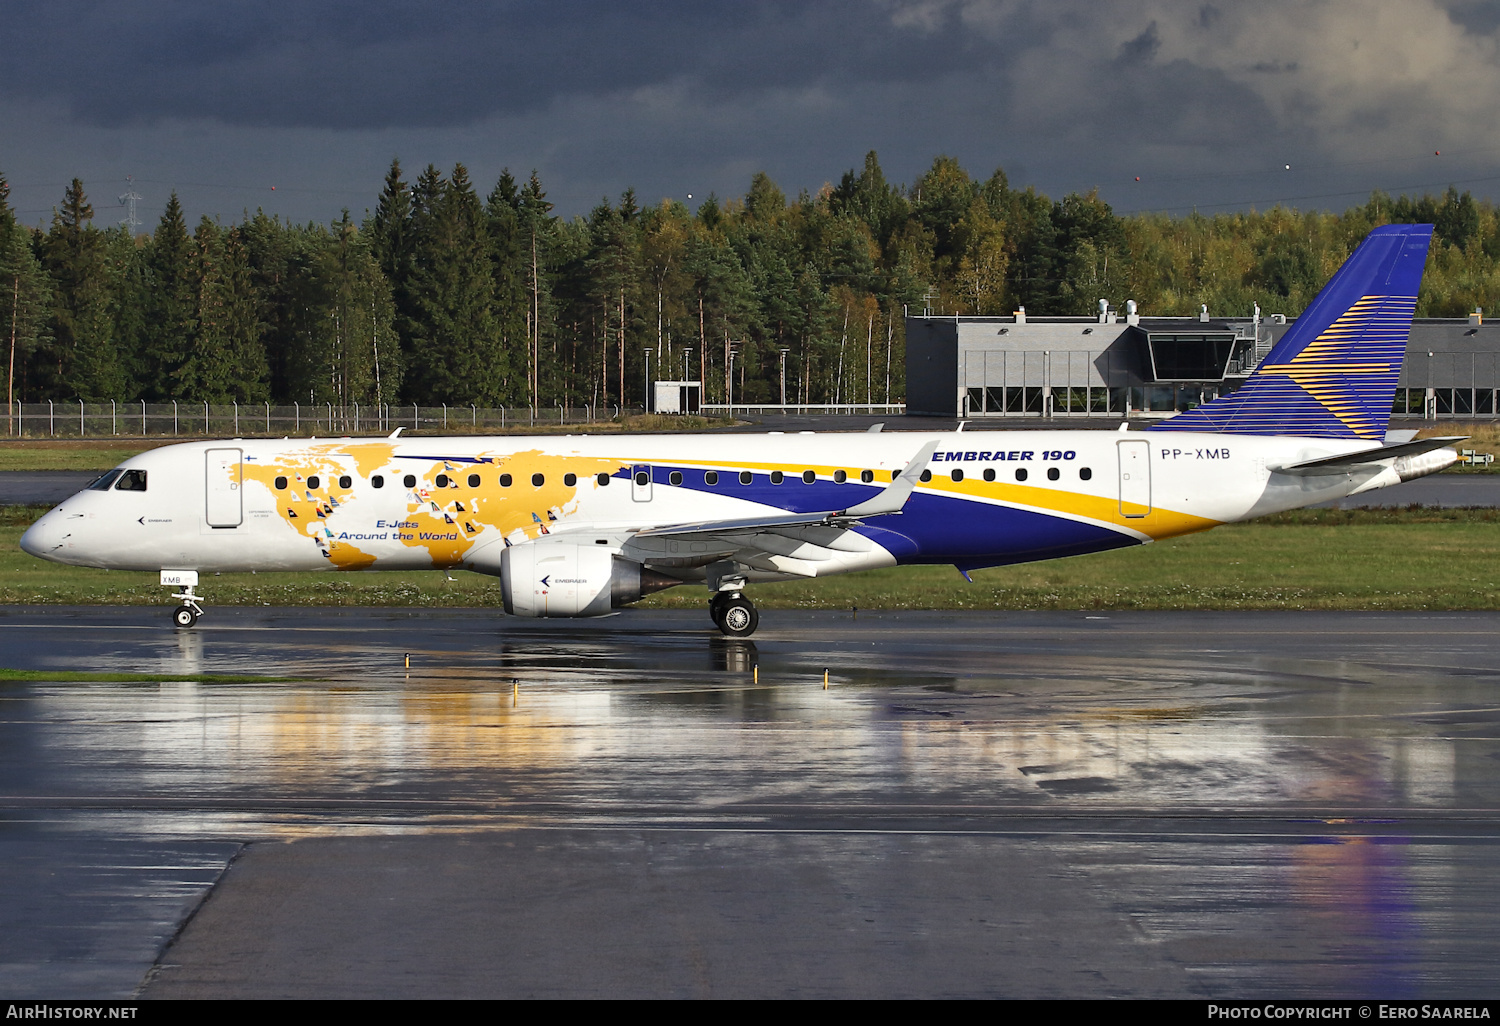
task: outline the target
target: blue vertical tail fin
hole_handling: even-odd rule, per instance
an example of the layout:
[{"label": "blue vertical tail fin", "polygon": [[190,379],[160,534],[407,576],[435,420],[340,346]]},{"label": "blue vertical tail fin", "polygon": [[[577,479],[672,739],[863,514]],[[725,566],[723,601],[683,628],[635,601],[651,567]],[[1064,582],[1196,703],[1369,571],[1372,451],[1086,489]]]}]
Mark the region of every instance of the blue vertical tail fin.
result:
[{"label": "blue vertical tail fin", "polygon": [[1432,225],[1395,224],[1374,228],[1239,389],[1152,427],[1155,431],[1186,431],[1382,440],[1389,422],[1395,390],[1410,333],[1420,282],[1433,229]]}]

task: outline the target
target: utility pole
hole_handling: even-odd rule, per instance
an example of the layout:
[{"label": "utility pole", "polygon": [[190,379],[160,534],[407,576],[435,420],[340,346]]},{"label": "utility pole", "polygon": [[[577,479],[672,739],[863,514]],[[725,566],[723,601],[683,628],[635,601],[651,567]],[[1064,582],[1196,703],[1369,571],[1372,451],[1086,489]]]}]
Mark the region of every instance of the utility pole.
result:
[{"label": "utility pole", "polygon": [[127,192],[119,196],[119,202],[126,206],[127,212],[125,219],[119,222],[128,229],[133,239],[141,223],[138,219],[136,203],[143,198],[133,190],[133,175],[127,175]]}]

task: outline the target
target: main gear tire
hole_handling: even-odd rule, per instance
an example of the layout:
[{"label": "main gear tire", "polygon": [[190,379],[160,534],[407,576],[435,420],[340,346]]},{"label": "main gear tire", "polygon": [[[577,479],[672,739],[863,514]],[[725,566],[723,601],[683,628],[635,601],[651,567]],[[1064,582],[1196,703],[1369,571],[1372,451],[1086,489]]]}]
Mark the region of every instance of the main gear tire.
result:
[{"label": "main gear tire", "polygon": [[743,597],[737,597],[725,603],[719,622],[720,629],[725,636],[741,638],[748,637],[757,630],[759,619],[758,612],[751,601]]}]

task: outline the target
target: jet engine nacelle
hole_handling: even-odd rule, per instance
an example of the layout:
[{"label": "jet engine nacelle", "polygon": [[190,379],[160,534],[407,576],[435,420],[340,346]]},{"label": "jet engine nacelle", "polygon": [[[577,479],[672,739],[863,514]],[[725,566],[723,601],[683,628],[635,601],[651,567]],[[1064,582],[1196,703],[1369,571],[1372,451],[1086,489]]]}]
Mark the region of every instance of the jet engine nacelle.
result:
[{"label": "jet engine nacelle", "polygon": [[504,548],[501,559],[502,591],[505,611],[511,615],[541,617],[580,617],[604,615],[662,586],[654,580],[657,576],[639,563],[620,557],[607,548],[562,541],[538,540]]}]

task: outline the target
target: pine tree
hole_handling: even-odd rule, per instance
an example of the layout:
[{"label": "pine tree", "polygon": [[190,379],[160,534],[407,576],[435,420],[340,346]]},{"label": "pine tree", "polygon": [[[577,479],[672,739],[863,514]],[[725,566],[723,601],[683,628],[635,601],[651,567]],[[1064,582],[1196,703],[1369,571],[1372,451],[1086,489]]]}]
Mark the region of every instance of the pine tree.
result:
[{"label": "pine tree", "polygon": [[75,177],[68,188],[61,208],[54,213],[52,228],[43,244],[44,267],[54,283],[50,348],[38,369],[44,372],[43,387],[56,396],[79,396],[92,402],[121,396],[124,383],[115,348],[112,277],[106,258],[106,237],[91,222],[94,212],[85,195],[81,181]]},{"label": "pine tree", "polygon": [[[7,398],[12,403],[27,394],[17,373],[23,372],[28,358],[45,336],[44,324],[50,300],[50,288],[44,271],[33,253],[28,230],[18,224],[8,201],[9,189],[7,179],[0,173],[0,335],[7,347]],[[12,420],[13,412],[7,414],[7,427],[12,434],[19,433],[19,425]]]},{"label": "pine tree", "polygon": [[147,262],[148,304],[147,330],[138,375],[144,397],[158,401],[176,398],[198,398],[178,393],[179,373],[190,351],[196,344],[198,289],[194,243],[187,231],[180,204],[174,191],[151,240]]}]

